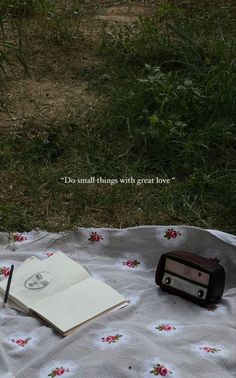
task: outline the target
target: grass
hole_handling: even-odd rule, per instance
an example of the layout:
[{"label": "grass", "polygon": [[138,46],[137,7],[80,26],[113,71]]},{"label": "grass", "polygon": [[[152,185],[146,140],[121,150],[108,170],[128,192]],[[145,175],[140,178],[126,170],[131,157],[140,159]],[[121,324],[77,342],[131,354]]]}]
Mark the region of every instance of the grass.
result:
[{"label": "grass", "polygon": [[[18,25],[18,23],[7,15],[0,13],[0,69],[7,77],[7,68],[10,68],[11,74],[15,75],[14,68],[13,69],[14,64],[12,61],[12,56],[19,62],[27,73],[27,64],[25,60],[24,55],[22,48],[22,44],[21,35]],[[8,41],[8,36],[6,36],[6,33],[12,35]],[[6,31],[6,26],[7,24],[8,33]]]},{"label": "grass", "polygon": [[[44,119],[40,106],[33,116],[23,121],[9,132],[2,132],[0,159],[2,169],[1,222],[3,227],[10,230],[28,230],[38,227],[56,231],[77,226],[102,226],[125,227],[143,224],[188,224],[203,227],[215,228],[234,233],[235,196],[235,100],[236,96],[235,24],[234,9],[225,1],[188,2],[163,2],[152,15],[126,25],[102,23],[102,41],[97,48],[93,39],[88,40],[80,29],[82,16],[91,20],[93,9],[86,9],[80,2],[79,21],[72,17],[73,9],[61,11],[55,22],[44,18],[46,6],[40,10],[15,8],[11,15],[16,21],[21,14],[25,16],[21,22],[23,42],[32,43],[34,36],[26,34],[30,24],[37,30],[45,30],[37,44],[43,48],[50,41],[55,51],[62,56],[56,79],[63,70],[63,59],[70,63],[68,70],[77,80],[87,82],[90,90],[97,99],[91,106],[77,102],[74,95],[73,108],[66,109],[63,119]],[[66,176],[76,178],[87,178],[91,176],[115,179],[126,177],[143,178],[171,178],[170,184],[71,184],[65,184],[61,178]],[[73,65],[74,54],[88,54],[92,52],[91,58],[103,63],[78,68]],[[64,2],[53,2],[55,9],[62,9]],[[35,56],[34,47],[29,45],[31,59]],[[0,107],[9,106],[3,98]],[[42,80],[41,68],[36,74]]]}]

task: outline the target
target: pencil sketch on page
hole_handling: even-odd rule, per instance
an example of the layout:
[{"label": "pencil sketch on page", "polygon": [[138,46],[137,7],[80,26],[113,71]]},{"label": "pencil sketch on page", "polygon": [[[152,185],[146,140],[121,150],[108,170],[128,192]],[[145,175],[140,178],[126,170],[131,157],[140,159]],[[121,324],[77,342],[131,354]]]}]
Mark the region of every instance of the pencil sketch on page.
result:
[{"label": "pencil sketch on page", "polygon": [[33,290],[37,290],[42,289],[49,285],[53,279],[53,277],[51,273],[44,271],[42,272],[40,272],[36,273],[28,278],[25,282],[24,285],[27,289]]}]

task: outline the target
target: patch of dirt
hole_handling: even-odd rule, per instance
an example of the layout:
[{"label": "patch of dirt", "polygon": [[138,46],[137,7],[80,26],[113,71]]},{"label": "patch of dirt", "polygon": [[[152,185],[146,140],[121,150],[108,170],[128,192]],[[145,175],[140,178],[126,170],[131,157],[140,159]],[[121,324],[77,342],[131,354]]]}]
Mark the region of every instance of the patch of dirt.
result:
[{"label": "patch of dirt", "polygon": [[5,81],[0,94],[0,130],[5,133],[10,129],[20,128],[25,121],[33,120],[39,125],[45,122],[49,124],[52,120],[68,119],[75,114],[79,107],[83,106],[87,113],[91,108],[97,106],[97,102],[101,100],[97,95],[96,90],[89,89],[89,78],[80,75],[85,70],[96,73],[103,64],[103,58],[97,52],[97,47],[100,43],[103,31],[100,25],[101,21],[113,23],[130,23],[138,20],[139,16],[149,16],[153,10],[153,2],[139,1],[141,2],[107,1],[101,0],[94,9],[93,14],[88,14],[82,21],[80,30],[84,39],[75,41],[73,48],[66,53],[57,46],[46,44],[32,27],[32,35],[28,34],[29,40],[32,45],[32,51],[28,59],[28,63],[31,79],[26,78],[16,64],[14,68],[17,79],[13,77],[9,80]]},{"label": "patch of dirt", "polygon": [[10,83],[4,93],[4,104],[0,109],[0,128],[19,127],[23,122],[31,119],[35,119],[49,121],[70,118],[73,113],[77,111],[77,108],[86,105],[87,108],[93,107],[97,100],[95,94],[90,91],[86,82],[75,84],[60,82],[56,82],[48,80],[37,81],[32,79],[26,79]]},{"label": "patch of dirt", "polygon": [[105,14],[98,14],[96,17],[101,20],[115,22],[129,22],[127,23],[133,22],[138,20],[140,16],[147,16],[151,14],[152,10],[151,8],[137,5],[132,5],[134,6],[115,6],[107,8],[103,8],[102,11]]}]

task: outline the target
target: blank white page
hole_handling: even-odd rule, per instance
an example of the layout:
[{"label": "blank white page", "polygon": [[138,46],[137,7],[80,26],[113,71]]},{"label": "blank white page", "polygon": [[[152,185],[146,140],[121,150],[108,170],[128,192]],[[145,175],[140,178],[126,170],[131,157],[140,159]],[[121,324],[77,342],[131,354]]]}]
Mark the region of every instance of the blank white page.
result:
[{"label": "blank white page", "polygon": [[51,323],[64,333],[109,309],[121,303],[125,302],[125,298],[112,288],[103,282],[99,281],[91,277],[49,298],[42,301],[36,305],[34,305],[31,309]]}]

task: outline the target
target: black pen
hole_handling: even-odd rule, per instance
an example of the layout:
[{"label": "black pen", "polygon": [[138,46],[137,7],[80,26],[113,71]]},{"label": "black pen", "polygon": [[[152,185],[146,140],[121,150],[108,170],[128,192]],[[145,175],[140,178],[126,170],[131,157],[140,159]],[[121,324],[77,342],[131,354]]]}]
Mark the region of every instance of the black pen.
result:
[{"label": "black pen", "polygon": [[8,278],[5,294],[3,304],[3,306],[4,308],[8,300],[9,292],[12,278],[14,267],[14,265],[11,265],[10,273]]}]

